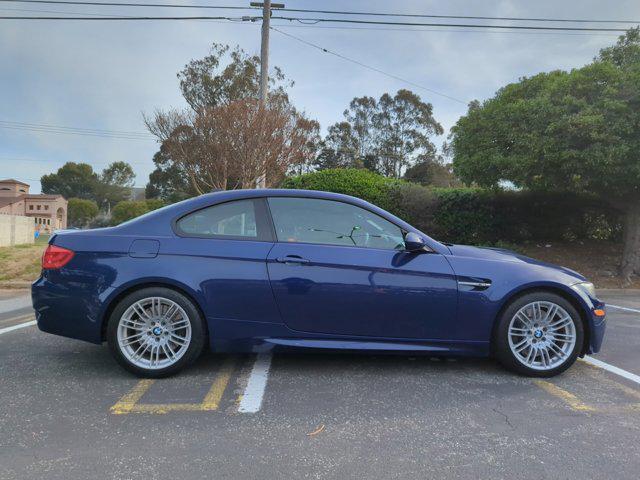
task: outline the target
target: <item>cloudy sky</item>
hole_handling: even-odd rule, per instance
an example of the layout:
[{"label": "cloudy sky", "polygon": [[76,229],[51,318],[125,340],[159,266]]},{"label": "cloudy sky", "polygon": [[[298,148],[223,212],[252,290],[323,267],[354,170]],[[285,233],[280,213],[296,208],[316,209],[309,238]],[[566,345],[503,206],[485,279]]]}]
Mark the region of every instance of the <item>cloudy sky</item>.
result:
[{"label": "cloudy sky", "polygon": [[[137,174],[136,185],[144,186],[153,167],[152,156],[158,147],[153,138],[146,136],[141,114],[159,108],[184,106],[175,74],[191,59],[205,57],[212,42],[237,44],[250,53],[260,52],[260,24],[217,21],[160,22],[55,22],[0,20],[0,178],[14,177],[29,182],[36,193],[40,188],[38,179],[69,161],[90,163],[98,171],[111,162],[121,160],[131,163]],[[466,110],[465,101],[488,98],[500,87],[521,77],[544,71],[578,67],[590,61],[600,48],[615,42],[617,33],[573,33],[482,31],[461,28],[401,27],[306,25],[273,20],[276,28],[426,88],[411,86],[323,52],[273,31],[271,35],[271,64],[279,66],[296,82],[290,93],[295,105],[320,121],[323,129],[341,118],[343,110],[354,96],[377,95],[408,87],[434,105],[434,114],[447,131]],[[640,20],[640,3],[636,0],[519,0],[379,1],[285,0],[288,8],[304,8],[454,15]],[[227,15],[235,17],[252,12],[72,6],[0,1],[0,15],[53,15],[57,12],[109,15]],[[125,132],[114,137],[43,132],[39,125]],[[137,0],[141,3],[173,3],[246,6],[250,1],[218,0]],[[430,91],[439,92],[461,101],[452,100]],[[434,140],[439,146],[446,136]]]}]

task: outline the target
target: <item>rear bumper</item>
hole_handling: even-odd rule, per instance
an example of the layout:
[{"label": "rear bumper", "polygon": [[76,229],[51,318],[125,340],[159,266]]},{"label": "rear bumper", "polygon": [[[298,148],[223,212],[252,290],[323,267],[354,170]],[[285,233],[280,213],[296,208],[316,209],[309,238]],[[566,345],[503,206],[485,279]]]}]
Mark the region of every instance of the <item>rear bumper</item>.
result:
[{"label": "rear bumper", "polygon": [[95,289],[86,289],[75,285],[72,291],[69,285],[49,282],[45,277],[41,277],[33,283],[31,288],[32,300],[38,327],[41,331],[98,344],[102,342],[102,324],[104,300],[112,290],[111,288],[104,289],[98,293]]}]

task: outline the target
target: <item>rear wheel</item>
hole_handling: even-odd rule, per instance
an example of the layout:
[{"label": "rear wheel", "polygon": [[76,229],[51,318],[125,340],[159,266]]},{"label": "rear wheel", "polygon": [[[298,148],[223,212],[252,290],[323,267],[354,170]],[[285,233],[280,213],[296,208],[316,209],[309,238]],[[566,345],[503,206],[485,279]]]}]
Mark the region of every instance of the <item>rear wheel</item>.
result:
[{"label": "rear wheel", "polygon": [[203,321],[196,306],[185,296],[173,290],[160,287],[149,287],[132,293],[119,302],[110,317],[107,328],[107,338],[109,346],[115,358],[124,368],[138,376],[156,378],[167,376],[177,372],[193,362],[202,352],[205,342],[206,332]]},{"label": "rear wheel", "polygon": [[517,298],[505,309],[500,319],[494,340],[496,355],[502,364],[508,368],[524,375],[539,377],[549,377],[559,374],[571,366],[575,361],[583,344],[584,330],[580,316],[572,304],[560,296],[549,292],[535,292]]}]

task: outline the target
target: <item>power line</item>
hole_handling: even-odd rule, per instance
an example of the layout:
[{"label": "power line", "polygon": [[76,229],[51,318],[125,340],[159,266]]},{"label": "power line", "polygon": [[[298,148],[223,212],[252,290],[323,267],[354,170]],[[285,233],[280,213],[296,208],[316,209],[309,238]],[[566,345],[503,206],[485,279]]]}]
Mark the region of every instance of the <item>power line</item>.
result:
[{"label": "power line", "polygon": [[563,27],[523,25],[491,25],[469,24],[435,23],[392,22],[385,21],[363,20],[316,18],[282,17],[273,16],[272,19],[295,21],[312,24],[324,22],[335,23],[364,24],[375,25],[414,26],[440,27],[475,28],[485,28],[527,30],[569,31],[591,31],[614,32],[626,32],[628,29],[618,28],[580,27]]},{"label": "power line", "polygon": [[278,24],[278,28],[296,28],[319,29],[330,29],[356,31],[381,31],[404,32],[420,32],[463,33],[478,33],[483,34],[487,33],[498,34],[546,35],[583,36],[597,36],[618,37],[618,34],[609,32],[571,32],[553,31],[549,32],[529,31],[515,31],[501,30],[497,31],[491,30],[467,30],[459,29],[451,30],[439,28],[395,28],[373,27],[351,27],[342,25],[338,26],[307,24]]},{"label": "power line", "polygon": [[237,10],[255,10],[255,7],[227,6],[199,5],[175,4],[141,3],[117,2],[71,1],[59,0],[0,0],[0,2],[23,3],[55,4],[66,5],[106,6],[111,7],[117,6],[130,7],[163,8],[176,8],[199,9],[214,9]]},{"label": "power line", "polygon": [[[542,31],[577,31],[600,32],[624,32],[628,30],[621,28],[571,27],[560,27],[509,25],[487,25],[469,24],[435,23],[394,22],[382,21],[317,18],[283,17],[273,16],[272,20],[283,20],[311,24],[315,24],[323,22],[357,24],[384,25],[415,27],[423,26],[430,27],[447,27],[481,29],[535,30]],[[237,18],[221,16],[124,16],[102,17],[79,17],[57,16],[0,16],[0,20],[18,20],[81,21],[177,21],[204,20],[255,21],[261,17],[247,17]]]},{"label": "power line", "polygon": [[15,11],[26,12],[45,13],[49,13],[75,15],[89,15],[99,17],[109,17],[115,15],[81,12],[76,12],[53,10],[30,9],[8,8],[0,7],[0,11]]},{"label": "power line", "polygon": [[390,73],[384,71],[338,53],[327,49],[319,45],[310,42],[298,37],[282,31],[272,26],[271,29],[285,36],[329,54],[376,72],[402,82],[429,92],[457,102],[466,105],[468,102],[437,91],[416,83]]},{"label": "power line", "polygon": [[[640,20],[585,19],[537,17],[511,17],[489,16],[451,15],[397,13],[393,12],[347,11],[307,9],[283,8],[278,11],[301,13],[314,13],[351,16],[373,16],[407,18],[429,18],[452,19],[481,20],[520,21],[572,23],[615,23],[638,24]],[[0,0],[1,2],[54,4],[73,5],[114,6],[157,8],[215,9],[240,10],[257,10],[253,7],[213,5],[196,5],[169,3],[110,2],[59,0]]]},{"label": "power line", "polygon": [[57,16],[0,16],[0,20],[44,20],[65,21],[69,20],[74,21],[154,21],[158,20],[163,21],[174,20],[174,21],[197,20],[217,20],[240,21],[243,19],[239,18],[235,18],[219,16],[184,16],[180,17],[164,16],[123,16],[101,17],[79,17]]},{"label": "power line", "polygon": [[607,20],[585,19],[569,19],[547,18],[504,17],[479,16],[444,15],[428,14],[410,14],[386,12],[343,11],[326,10],[294,9],[286,8],[282,11],[287,11],[301,13],[316,13],[342,15],[377,16],[390,17],[423,18],[458,19],[487,20],[518,21],[555,22],[582,23],[626,23],[633,24],[640,23],[640,21],[622,20]]},{"label": "power line", "polygon": [[97,137],[133,140],[149,140],[156,139],[151,134],[140,132],[115,131],[107,130],[91,129],[44,124],[31,123],[0,120],[0,128],[6,129],[28,131],[38,133],[64,134]]},{"label": "power line", "polygon": [[[44,164],[47,166],[53,166],[54,164],[67,163],[70,161],[66,160],[46,160],[29,158],[9,157],[0,157],[0,160],[6,161],[23,162],[32,162]],[[98,167],[102,167],[107,166],[113,163],[113,161],[87,161],[83,162],[74,162],[77,163],[87,163],[93,166]],[[151,159],[147,162],[137,161],[128,161],[124,162],[131,165],[152,166],[154,167],[153,161]]]}]

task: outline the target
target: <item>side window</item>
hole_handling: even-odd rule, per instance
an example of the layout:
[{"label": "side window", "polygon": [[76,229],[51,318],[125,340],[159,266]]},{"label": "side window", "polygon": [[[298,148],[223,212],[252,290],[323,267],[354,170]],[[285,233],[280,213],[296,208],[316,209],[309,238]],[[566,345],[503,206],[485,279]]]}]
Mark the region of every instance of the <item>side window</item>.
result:
[{"label": "side window", "polygon": [[256,206],[254,200],[240,200],[212,206],[190,213],[177,221],[176,226],[179,233],[187,236],[221,238],[245,238],[249,240],[261,240],[258,224],[256,220]]},{"label": "side window", "polygon": [[273,197],[268,200],[275,228],[278,241],[285,242],[317,243],[321,244],[349,246],[383,249],[404,249],[403,233],[399,227],[379,216],[359,207],[341,202],[327,200],[286,197]]}]

